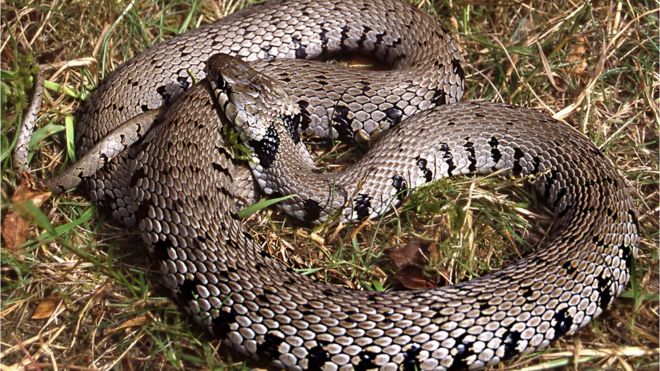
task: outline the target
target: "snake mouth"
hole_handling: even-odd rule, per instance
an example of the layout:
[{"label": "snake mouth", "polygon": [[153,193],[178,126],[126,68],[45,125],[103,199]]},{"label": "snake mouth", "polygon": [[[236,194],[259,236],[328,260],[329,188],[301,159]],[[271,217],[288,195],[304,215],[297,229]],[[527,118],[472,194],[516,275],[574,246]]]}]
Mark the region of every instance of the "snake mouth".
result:
[{"label": "snake mouth", "polygon": [[231,70],[228,66],[234,58],[225,54],[219,53],[213,55],[208,59],[206,69],[206,74],[214,96],[219,101],[227,101],[228,97],[231,92],[231,84],[228,83],[227,79],[224,75],[224,71]]}]

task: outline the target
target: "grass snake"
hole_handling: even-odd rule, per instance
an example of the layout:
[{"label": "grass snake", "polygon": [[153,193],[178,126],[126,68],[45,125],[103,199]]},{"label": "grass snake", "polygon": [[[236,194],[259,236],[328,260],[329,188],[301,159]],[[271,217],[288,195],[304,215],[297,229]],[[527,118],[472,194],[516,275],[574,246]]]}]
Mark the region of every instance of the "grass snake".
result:
[{"label": "grass snake", "polygon": [[[602,152],[575,129],[533,110],[493,103],[461,101],[464,85],[463,61],[453,40],[432,17],[403,2],[388,0],[267,1],[157,45],[116,69],[78,110],[79,161],[49,184],[56,191],[80,186],[94,202],[109,209],[115,219],[128,226],[137,226],[150,252],[158,260],[163,281],[196,321],[237,351],[287,369],[458,369],[487,367],[520,353],[544,347],[560,336],[572,334],[604,311],[627,284],[638,241],[636,213],[623,179]],[[415,188],[441,178],[465,174],[483,174],[506,169],[532,183],[558,218],[551,233],[532,253],[502,269],[464,283],[428,290],[377,292],[358,291],[316,282],[296,273],[265,253],[261,245],[245,232],[236,213],[236,200],[250,181],[245,161],[238,161],[222,130],[231,124],[251,151],[250,169],[261,189],[269,196],[295,195],[280,207],[298,219],[317,224],[336,214],[344,222],[377,217]],[[303,136],[359,141],[376,140],[366,156],[340,173],[325,173],[317,169],[299,138]],[[344,53],[364,53],[390,67],[386,70],[364,71],[316,60]]]}]

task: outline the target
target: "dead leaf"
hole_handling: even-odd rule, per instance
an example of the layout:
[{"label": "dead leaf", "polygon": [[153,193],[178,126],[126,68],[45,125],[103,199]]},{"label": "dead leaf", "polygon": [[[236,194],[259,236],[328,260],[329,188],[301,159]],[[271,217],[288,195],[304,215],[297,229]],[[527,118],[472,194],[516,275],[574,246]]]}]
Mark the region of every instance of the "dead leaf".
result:
[{"label": "dead leaf", "polygon": [[21,182],[15,191],[12,197],[12,201],[13,209],[5,217],[2,224],[2,238],[8,251],[14,252],[27,241],[30,223],[27,220],[25,211],[23,206],[27,201],[31,201],[35,206],[39,207],[50,197],[51,192],[44,191],[37,189],[34,185],[34,179],[26,173],[23,173]]},{"label": "dead leaf", "polygon": [[31,317],[31,319],[37,320],[50,318],[63,301],[56,297],[46,297],[39,302],[36,307]]},{"label": "dead leaf", "polygon": [[12,197],[12,203],[19,206],[27,201],[31,201],[35,206],[39,207],[51,196],[51,192],[41,190],[36,188],[34,178],[29,175],[24,174],[20,183],[17,188],[16,188]]},{"label": "dead leaf", "polygon": [[413,266],[407,266],[400,270],[395,274],[395,278],[407,289],[428,289],[437,287],[436,283],[430,280],[425,277],[423,267]]},{"label": "dead leaf", "polygon": [[387,253],[397,270],[395,277],[403,286],[409,289],[427,289],[437,287],[436,283],[425,275],[424,268],[430,257],[436,254],[437,249],[435,243],[431,241],[414,240],[408,242],[405,246],[398,248],[390,249]]},{"label": "dead leaf", "polygon": [[14,212],[10,212],[4,219],[2,225],[2,239],[8,251],[15,252],[17,248],[24,244],[27,240],[29,224],[26,220]]}]

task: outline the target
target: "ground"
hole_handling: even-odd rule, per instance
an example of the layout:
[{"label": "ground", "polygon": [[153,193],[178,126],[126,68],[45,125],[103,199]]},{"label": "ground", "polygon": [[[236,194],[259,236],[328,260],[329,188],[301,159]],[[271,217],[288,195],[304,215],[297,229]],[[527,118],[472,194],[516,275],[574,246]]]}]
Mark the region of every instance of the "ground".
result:
[{"label": "ground", "polygon": [[[28,179],[39,181],[51,177],[72,161],[74,131],[73,112],[98,82],[121,63],[151,45],[250,5],[251,1],[50,1],[2,1],[1,87],[2,121],[2,266],[0,367],[8,369],[214,369],[260,367],[228,353],[224,347],[193,326],[169,299],[136,234],[117,226],[85,199],[72,192],[56,197],[26,188]],[[641,244],[630,286],[607,313],[574,336],[554,343],[550,348],[508,361],[497,368],[535,370],[552,368],[583,369],[658,369],[658,129],[660,125],[658,66],[659,45],[657,1],[579,1],[492,2],[415,0],[417,6],[435,14],[461,45],[467,64],[467,98],[500,101],[541,109],[580,130],[605,152],[627,180],[639,213]],[[269,251],[296,269],[324,281],[367,290],[443,284],[467,279],[499,266],[527,249],[548,224],[533,196],[514,187],[516,182],[506,179],[464,178],[438,184],[415,195],[395,212],[377,221],[340,228],[336,224],[308,230],[288,222],[270,208],[248,219],[258,238],[269,242]],[[15,143],[15,133],[29,101],[35,65],[42,69],[46,82],[46,93],[30,148],[30,176],[24,177],[12,170],[11,152]],[[438,241],[424,247],[431,257],[422,270],[396,269],[400,255],[385,252],[381,246],[404,246],[428,240]],[[341,160],[353,152],[341,146],[326,150],[314,147],[315,152],[325,152],[321,162]]]}]

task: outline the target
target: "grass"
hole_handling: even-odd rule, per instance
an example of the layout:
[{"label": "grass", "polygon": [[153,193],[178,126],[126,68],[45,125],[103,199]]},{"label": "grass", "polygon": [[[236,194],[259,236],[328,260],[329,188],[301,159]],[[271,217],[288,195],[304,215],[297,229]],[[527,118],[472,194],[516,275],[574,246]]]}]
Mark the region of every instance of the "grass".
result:
[{"label": "grass", "polygon": [[[9,212],[22,210],[30,220],[27,243],[11,248],[3,240],[0,317],[1,323],[0,361],[3,369],[240,369],[256,366],[234,358],[219,344],[194,327],[166,296],[136,234],[113,224],[82,197],[71,194],[50,198],[38,207],[23,206],[11,200],[22,178],[12,170],[10,155],[15,139],[15,130],[28,103],[33,66],[38,63],[45,72],[47,92],[30,149],[31,173],[36,179],[47,179],[72,161],[72,113],[103,76],[136,53],[156,43],[248,5],[250,1],[205,2],[176,0],[161,2],[147,0],[127,2],[43,1],[8,0],[2,3],[1,89],[2,117],[1,141],[3,225]],[[563,119],[587,135],[606,152],[627,179],[639,211],[642,239],[632,283],[609,311],[575,336],[555,342],[546,350],[519,357],[497,368],[533,370],[554,367],[570,369],[658,369],[658,346],[658,130],[660,126],[658,63],[659,47],[657,2],[640,1],[493,3],[485,7],[470,1],[422,1],[421,8],[434,12],[462,46],[467,63],[468,99],[482,98],[538,108]],[[326,225],[307,230],[268,209],[250,218],[251,227],[275,255],[297,269],[320,280],[368,290],[382,290],[396,285],[382,247],[402,245],[411,240],[437,240],[437,251],[424,271],[439,282],[462,281],[501,265],[520,254],[548,227],[548,218],[539,210],[533,195],[514,187],[515,181],[490,178],[460,179],[431,186],[413,195],[393,213],[375,221],[349,226]],[[345,147],[340,146],[325,154],[324,159],[347,158]]]}]

